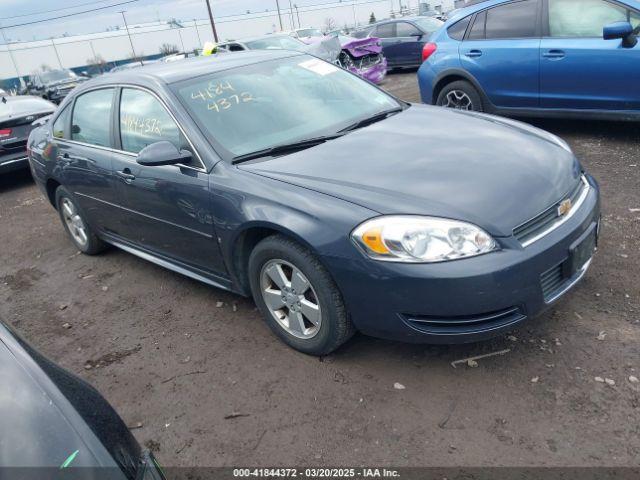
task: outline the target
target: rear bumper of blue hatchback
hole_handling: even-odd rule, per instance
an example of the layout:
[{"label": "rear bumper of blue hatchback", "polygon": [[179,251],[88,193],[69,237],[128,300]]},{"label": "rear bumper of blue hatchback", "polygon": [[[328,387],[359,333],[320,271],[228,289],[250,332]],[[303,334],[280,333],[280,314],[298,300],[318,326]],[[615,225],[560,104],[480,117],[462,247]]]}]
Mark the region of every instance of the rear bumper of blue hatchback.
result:
[{"label": "rear bumper of blue hatchback", "polygon": [[535,317],[548,308],[579,282],[589,267],[599,234],[600,212],[599,188],[594,178],[586,177],[589,184],[584,200],[567,221],[525,247],[514,237],[497,239],[501,246],[500,250],[474,258],[431,264],[412,264],[376,262],[364,257],[355,260],[333,257],[324,257],[325,263],[336,279],[354,323],[361,332],[378,337],[420,343],[469,343],[495,337]]}]

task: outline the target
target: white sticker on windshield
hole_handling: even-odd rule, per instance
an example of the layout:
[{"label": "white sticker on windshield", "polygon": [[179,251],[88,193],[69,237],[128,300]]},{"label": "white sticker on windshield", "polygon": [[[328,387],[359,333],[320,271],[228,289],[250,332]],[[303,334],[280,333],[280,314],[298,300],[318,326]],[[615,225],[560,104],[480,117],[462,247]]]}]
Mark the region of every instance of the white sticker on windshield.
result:
[{"label": "white sticker on windshield", "polygon": [[337,72],[339,70],[338,67],[318,59],[311,59],[313,60],[304,61],[298,65],[306,69],[322,76]]}]

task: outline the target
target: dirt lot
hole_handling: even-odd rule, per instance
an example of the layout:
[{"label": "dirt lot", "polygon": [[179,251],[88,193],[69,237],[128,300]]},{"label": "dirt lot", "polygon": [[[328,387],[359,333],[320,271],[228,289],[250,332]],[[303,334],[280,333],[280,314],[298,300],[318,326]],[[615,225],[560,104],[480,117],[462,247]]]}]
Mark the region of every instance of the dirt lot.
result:
[{"label": "dirt lot", "polygon": [[[480,344],[453,347],[407,345],[358,336],[334,355],[320,359],[304,356],[282,345],[261,321],[252,301],[203,285],[114,249],[98,257],[79,256],[65,236],[56,214],[25,173],[0,178],[0,315],[52,359],[88,380],[106,396],[129,425],[143,424],[133,431],[140,442],[155,450],[160,461],[166,466],[307,465],[481,466],[485,465],[534,466],[637,465],[640,454],[640,384],[629,381],[630,376],[640,377],[640,169],[638,125],[566,121],[534,121],[566,139],[602,186],[604,223],[600,249],[584,282],[547,314],[507,337]],[[418,100],[415,73],[391,75],[384,86],[407,100]],[[508,354],[479,361],[478,368],[450,366],[453,360],[509,348]],[[613,380],[615,384],[599,383],[594,377]],[[407,387],[403,390],[393,388],[396,381]]]}]

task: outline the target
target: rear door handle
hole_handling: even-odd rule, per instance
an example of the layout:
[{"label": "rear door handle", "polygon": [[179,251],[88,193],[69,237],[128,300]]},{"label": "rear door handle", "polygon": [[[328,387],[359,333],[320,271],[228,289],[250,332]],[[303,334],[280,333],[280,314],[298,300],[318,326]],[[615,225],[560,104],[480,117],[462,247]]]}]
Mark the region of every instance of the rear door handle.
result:
[{"label": "rear door handle", "polygon": [[474,58],[482,56],[483,52],[480,50],[475,49],[469,51],[465,54],[467,57]]},{"label": "rear door handle", "polygon": [[122,171],[118,171],[115,173],[127,183],[131,183],[136,177],[131,172],[129,168],[126,168]]},{"label": "rear door handle", "polygon": [[565,51],[561,50],[559,50],[553,49],[555,50],[550,50],[544,53],[543,56],[544,58],[555,59],[561,59],[565,57],[566,55]]}]

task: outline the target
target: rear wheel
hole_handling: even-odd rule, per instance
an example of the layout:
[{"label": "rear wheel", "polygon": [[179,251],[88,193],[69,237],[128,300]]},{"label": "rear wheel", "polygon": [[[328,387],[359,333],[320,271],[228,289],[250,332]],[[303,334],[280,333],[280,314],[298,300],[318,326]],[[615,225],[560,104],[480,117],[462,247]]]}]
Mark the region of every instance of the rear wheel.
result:
[{"label": "rear wheel", "polygon": [[74,200],[69,193],[64,187],[58,187],[56,191],[56,206],[63,224],[73,243],[81,252],[90,255],[94,255],[101,252],[106,248],[106,244],[99,239],[88,224],[83,216]]},{"label": "rear wheel", "polygon": [[439,106],[461,110],[474,111],[482,112],[483,108],[482,99],[479,93],[473,85],[466,81],[462,80],[450,83],[444,87],[438,96],[436,104]]},{"label": "rear wheel", "polygon": [[312,253],[298,244],[280,235],[275,235],[260,242],[254,249],[249,260],[249,273],[252,292],[255,302],[273,332],[290,346],[299,351],[313,355],[325,355],[331,353],[350,338],[355,331],[348,317],[340,292],[327,271]]}]

